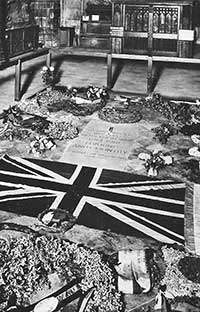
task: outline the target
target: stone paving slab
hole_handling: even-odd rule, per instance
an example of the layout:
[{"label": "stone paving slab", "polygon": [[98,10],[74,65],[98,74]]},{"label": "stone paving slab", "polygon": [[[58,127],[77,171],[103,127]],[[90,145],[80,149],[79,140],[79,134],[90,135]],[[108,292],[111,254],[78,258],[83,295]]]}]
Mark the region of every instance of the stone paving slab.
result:
[{"label": "stone paving slab", "polygon": [[196,65],[194,66],[184,65],[174,65],[170,64],[164,67],[159,80],[155,88],[155,92],[160,93],[163,97],[180,98],[189,98],[200,99],[200,66]]},{"label": "stone paving slab", "polygon": [[117,91],[140,94],[145,94],[147,91],[147,63],[145,62],[126,61],[123,66],[118,78],[113,88],[113,91]]}]

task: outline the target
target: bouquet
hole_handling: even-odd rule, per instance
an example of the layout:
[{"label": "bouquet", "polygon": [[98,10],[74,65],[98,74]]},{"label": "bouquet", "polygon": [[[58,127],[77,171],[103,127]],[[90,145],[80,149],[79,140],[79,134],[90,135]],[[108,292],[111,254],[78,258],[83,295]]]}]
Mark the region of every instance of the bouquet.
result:
[{"label": "bouquet", "polygon": [[47,86],[45,87],[51,87],[53,86],[55,82],[54,71],[54,67],[52,66],[49,67],[45,66],[42,69],[41,73],[42,75],[42,79],[43,83]]},{"label": "bouquet", "polygon": [[169,165],[173,163],[173,158],[169,155],[165,155],[161,152],[163,151],[154,151],[149,154],[145,153],[140,153],[138,156],[138,158],[145,161],[145,167],[147,170],[148,176],[157,176],[159,170],[165,167],[165,165]]},{"label": "bouquet", "polygon": [[170,124],[166,124],[164,123],[159,127],[153,128],[152,130],[155,134],[154,139],[158,138],[158,139],[162,144],[166,144],[169,137],[172,135],[176,134],[177,132],[174,127],[173,128]]},{"label": "bouquet", "polygon": [[55,148],[56,146],[56,145],[53,140],[53,139],[47,136],[43,135],[39,136],[36,136],[35,139],[30,144],[31,150],[30,148],[30,153],[32,153],[36,156],[38,157],[41,154],[45,153],[47,150],[51,150]]}]

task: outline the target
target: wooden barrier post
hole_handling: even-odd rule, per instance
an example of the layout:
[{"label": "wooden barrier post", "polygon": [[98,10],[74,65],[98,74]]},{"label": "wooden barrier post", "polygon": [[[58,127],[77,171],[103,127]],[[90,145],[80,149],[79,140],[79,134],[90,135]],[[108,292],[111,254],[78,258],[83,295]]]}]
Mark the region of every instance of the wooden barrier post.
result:
[{"label": "wooden barrier post", "polygon": [[148,94],[151,93],[152,89],[152,81],[153,83],[152,75],[152,71],[153,63],[152,59],[153,47],[153,7],[154,6],[150,5],[149,9],[149,13],[148,30],[148,61],[147,78],[147,92]]},{"label": "wooden barrier post", "polygon": [[17,64],[15,66],[15,101],[19,101],[20,100],[21,86],[21,68],[22,66],[21,59],[18,59]]},{"label": "wooden barrier post", "polygon": [[110,89],[112,88],[112,55],[113,54],[109,53],[107,55],[107,88]]},{"label": "wooden barrier post", "polygon": [[50,49],[47,55],[46,62],[46,66],[49,67],[51,66],[51,52]]},{"label": "wooden barrier post", "polygon": [[152,89],[152,81],[153,81],[152,77],[153,61],[152,57],[150,56],[148,57],[148,61],[147,76],[147,92],[148,94],[151,93]]}]

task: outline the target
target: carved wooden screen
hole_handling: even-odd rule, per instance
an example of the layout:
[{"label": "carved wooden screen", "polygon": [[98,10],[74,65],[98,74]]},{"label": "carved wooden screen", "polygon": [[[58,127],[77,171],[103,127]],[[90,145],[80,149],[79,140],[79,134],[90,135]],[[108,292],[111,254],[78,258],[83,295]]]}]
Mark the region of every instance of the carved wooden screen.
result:
[{"label": "carved wooden screen", "polygon": [[126,5],[125,7],[124,18],[124,29],[125,33],[124,44],[124,49],[127,51],[136,50],[142,52],[142,51],[147,52],[148,46],[148,39],[147,41],[148,36],[149,12],[149,7],[147,6],[142,6]]},{"label": "carved wooden screen", "polygon": [[[117,3],[112,6],[112,27],[113,25],[116,29],[115,28],[116,35],[113,35],[111,30],[111,49],[113,53],[122,53],[123,51],[123,35],[121,35],[121,29],[123,29],[123,7],[124,7],[121,3]],[[118,28],[118,32],[117,30]]]},{"label": "carved wooden screen", "polygon": [[123,26],[123,5],[121,4],[114,4],[113,8],[112,17],[112,22],[113,26],[118,27]]},{"label": "carved wooden screen", "polygon": [[[119,15],[120,10],[117,10],[117,5],[115,5],[115,15],[118,16],[118,21],[123,20],[124,32],[124,52],[132,52],[145,53],[149,52],[150,47],[148,43],[152,40],[151,48],[154,54],[166,54],[177,55],[177,50],[178,34],[180,15],[180,6],[169,6],[163,5],[163,6],[135,5],[130,5],[128,4],[123,6],[123,14]],[[149,19],[150,9],[153,14],[153,19],[152,23],[149,23]],[[149,25],[151,25],[152,29],[149,29]]]},{"label": "carved wooden screen", "polygon": [[168,54],[172,54],[176,55],[177,53],[178,32],[179,26],[180,12],[180,8],[175,6],[171,7],[163,6],[154,6],[153,9],[153,53],[162,54],[166,54],[166,51]]}]

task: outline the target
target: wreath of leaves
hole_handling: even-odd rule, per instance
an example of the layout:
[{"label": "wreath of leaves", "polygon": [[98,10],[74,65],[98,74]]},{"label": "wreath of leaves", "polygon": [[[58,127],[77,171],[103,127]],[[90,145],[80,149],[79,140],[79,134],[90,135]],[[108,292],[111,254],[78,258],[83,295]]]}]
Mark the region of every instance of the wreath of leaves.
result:
[{"label": "wreath of leaves", "polygon": [[50,236],[51,237],[30,234],[17,239],[12,239],[10,242],[0,239],[0,258],[3,278],[5,283],[4,291],[7,293],[12,292],[16,293],[18,305],[25,305],[29,304],[29,298],[33,293],[45,285],[50,287],[49,274],[53,273],[57,273],[60,278],[67,283],[74,277],[81,278],[80,286],[83,291],[87,290],[92,286],[96,287],[94,295],[87,308],[87,311],[94,311],[97,309],[101,312],[109,312],[120,311],[122,307],[121,295],[117,292],[112,271],[108,264],[103,261],[103,256],[96,251],[90,250],[71,242]]},{"label": "wreath of leaves", "polygon": [[191,105],[183,102],[181,103],[175,103],[171,101],[165,100],[164,99],[160,94],[154,93],[151,96],[138,98],[137,99],[133,98],[131,100],[132,103],[136,103],[135,102],[139,103],[145,107],[151,109],[160,113],[167,118],[172,126],[179,130],[184,126],[187,125],[191,125],[193,122],[193,116],[195,115],[197,116],[199,112],[199,105]]},{"label": "wreath of leaves", "polygon": [[[46,106],[50,112],[55,112],[63,110],[76,116],[81,116],[90,115],[104,107],[109,97],[107,90],[105,87],[100,88],[92,86],[85,88],[69,88],[62,86],[57,86],[50,90],[46,90],[37,94],[37,100],[40,106]],[[76,96],[83,99],[83,102],[79,104],[76,103]]]},{"label": "wreath of leaves", "polygon": [[188,256],[187,256],[179,260],[178,266],[179,270],[190,280],[195,283],[200,283],[200,258]]},{"label": "wreath of leaves", "polygon": [[142,114],[137,110],[132,107],[128,107],[124,106],[123,108],[111,107],[104,107],[104,108],[100,110],[98,114],[100,119],[110,122],[117,123],[135,123],[141,120],[142,116]]},{"label": "wreath of leaves", "polygon": [[[39,135],[47,136],[51,140],[61,140],[65,139],[66,140],[75,138],[78,134],[78,129],[69,121],[62,119],[63,120],[53,119],[51,120],[47,118],[47,116],[28,114],[28,119],[23,117],[27,114],[23,110],[15,105],[4,111],[0,115],[0,119],[2,119],[4,126],[0,132],[0,137],[3,139],[13,140],[16,139],[21,140],[25,140],[29,139],[30,140]],[[32,101],[29,105],[31,106]]]},{"label": "wreath of leaves", "polygon": [[[188,273],[189,268],[188,268],[188,256],[190,257],[191,255],[183,249],[176,248],[164,246],[162,247],[163,257],[164,261],[166,265],[165,274],[161,282],[167,285],[167,288],[169,291],[175,298],[180,297],[185,298],[183,297],[188,297],[192,298],[196,296],[200,298],[200,283],[197,283],[190,280],[185,275],[189,276]],[[191,274],[190,277],[191,278],[193,274]],[[185,267],[186,263],[187,266]],[[183,259],[186,258],[186,260]],[[191,270],[191,265],[190,268]],[[183,273],[184,270],[184,275]]]}]

